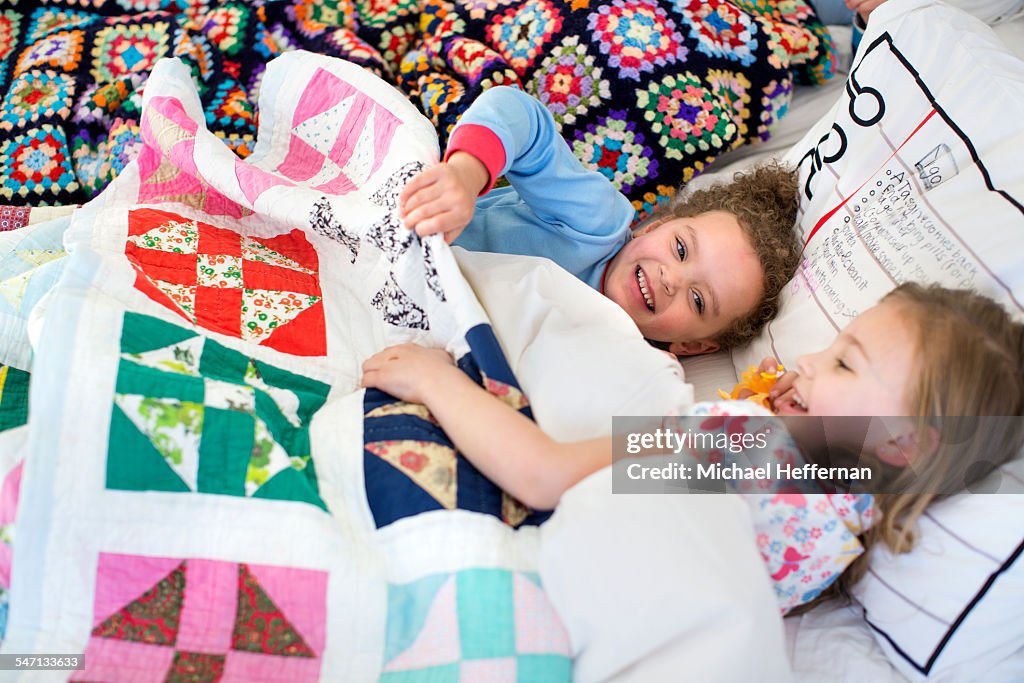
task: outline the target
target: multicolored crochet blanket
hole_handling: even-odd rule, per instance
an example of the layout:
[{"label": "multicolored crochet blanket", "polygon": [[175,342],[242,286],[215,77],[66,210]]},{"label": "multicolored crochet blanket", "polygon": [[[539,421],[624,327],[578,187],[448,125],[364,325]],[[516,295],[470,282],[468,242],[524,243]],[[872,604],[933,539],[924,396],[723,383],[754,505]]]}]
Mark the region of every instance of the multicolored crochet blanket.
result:
[{"label": "multicolored crochet blanket", "polygon": [[6,652],[85,652],[85,670],[72,672],[69,680],[313,681],[570,680],[569,638],[538,582],[536,525],[544,519],[505,494],[462,458],[426,409],[359,386],[361,359],[389,344],[411,341],[448,348],[467,374],[522,412],[530,413],[485,315],[440,235],[421,241],[394,218],[398,193],[412,173],[438,157],[433,127],[398,93],[357,65],[293,50],[268,66],[262,82],[260,142],[244,162],[210,132],[186,63],[165,59],[152,72],[140,118],[139,155],[101,194],[72,215],[0,233],[0,362],[0,618]]},{"label": "multicolored crochet blanket", "polygon": [[679,184],[702,172],[718,155],[737,146],[765,139],[787,108],[794,81],[820,82],[834,73],[835,54],[828,35],[806,0],[515,0],[305,0],[209,3],[204,0],[74,0],[34,3],[15,0],[13,9],[0,7],[0,203],[43,205],[82,203],[102,190],[140,150],[140,98],[153,65],[162,57],[176,56],[188,64],[199,91],[205,123],[242,158],[252,152],[258,113],[258,96],[267,60],[296,48],[349,59],[397,85],[433,122],[443,142],[456,119],[482,90],[496,84],[516,84],[539,98],[552,110],[566,140],[585,164],[606,174],[643,213],[671,196]]}]

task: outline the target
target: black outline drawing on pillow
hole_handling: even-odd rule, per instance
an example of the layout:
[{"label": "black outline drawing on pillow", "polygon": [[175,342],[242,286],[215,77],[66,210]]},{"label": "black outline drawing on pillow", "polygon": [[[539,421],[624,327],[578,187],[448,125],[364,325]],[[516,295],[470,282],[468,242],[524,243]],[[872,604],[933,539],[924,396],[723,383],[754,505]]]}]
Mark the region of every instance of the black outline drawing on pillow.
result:
[{"label": "black outline drawing on pillow", "polygon": [[[860,126],[865,127],[873,126],[883,118],[886,108],[883,96],[877,89],[859,84],[856,79],[856,68],[849,75],[846,85],[846,90],[850,97],[850,102],[848,108],[851,119]],[[866,102],[864,98],[859,97],[865,94],[870,95],[877,104],[877,112],[867,119],[861,118],[855,111],[857,101]]]},{"label": "black outline drawing on pillow", "polygon": [[350,251],[350,262],[354,264],[359,254],[359,237],[345,230],[344,226],[334,218],[332,207],[326,197],[321,197],[314,205],[309,217],[310,225],[313,231],[345,246]]},{"label": "black outline drawing on pillow", "polygon": [[920,179],[924,186],[924,191],[928,192],[937,187],[943,182],[959,174],[959,169],[949,147],[944,143],[940,143],[914,164]]},{"label": "black outline drawing on pillow", "polygon": [[401,289],[393,274],[389,272],[388,279],[384,285],[372,298],[371,305],[383,313],[383,319],[389,324],[403,328],[429,330],[429,322],[425,311],[421,308]]},{"label": "black outline drawing on pillow", "polygon": [[[809,174],[804,184],[804,193],[808,200],[813,199],[813,193],[811,189],[811,183],[816,174],[822,169],[824,165],[833,163],[841,158],[847,150],[848,144],[847,137],[841,126],[834,122],[828,133],[820,138],[817,145],[812,149],[805,153],[798,163],[798,167],[802,167],[805,160],[811,158],[811,166]],[[839,148],[834,154],[823,156],[819,148],[831,139],[833,130],[838,134]]]}]

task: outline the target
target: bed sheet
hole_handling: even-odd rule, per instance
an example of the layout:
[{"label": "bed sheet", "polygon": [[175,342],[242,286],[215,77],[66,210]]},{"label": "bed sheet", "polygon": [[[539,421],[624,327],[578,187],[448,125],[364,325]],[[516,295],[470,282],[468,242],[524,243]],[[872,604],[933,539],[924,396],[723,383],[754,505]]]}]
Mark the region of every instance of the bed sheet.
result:
[{"label": "bed sheet", "polygon": [[858,609],[854,607],[817,608],[807,614],[783,619],[788,654],[796,683],[819,683],[826,680],[836,683],[861,683],[866,680],[875,683],[906,683],[906,679],[892,666],[877,644],[862,618]]}]

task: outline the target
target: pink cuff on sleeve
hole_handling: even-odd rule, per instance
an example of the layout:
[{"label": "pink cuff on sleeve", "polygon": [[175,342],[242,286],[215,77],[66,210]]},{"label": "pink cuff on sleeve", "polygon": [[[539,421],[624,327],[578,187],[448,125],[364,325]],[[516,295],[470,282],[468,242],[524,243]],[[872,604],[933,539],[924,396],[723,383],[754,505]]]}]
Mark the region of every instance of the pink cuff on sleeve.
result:
[{"label": "pink cuff on sleeve", "polygon": [[474,124],[466,124],[456,128],[449,141],[444,160],[447,161],[451,155],[458,151],[469,153],[483,163],[489,174],[489,182],[479,194],[484,195],[490,190],[501,173],[506,161],[505,151],[500,139],[495,133],[485,126]]}]

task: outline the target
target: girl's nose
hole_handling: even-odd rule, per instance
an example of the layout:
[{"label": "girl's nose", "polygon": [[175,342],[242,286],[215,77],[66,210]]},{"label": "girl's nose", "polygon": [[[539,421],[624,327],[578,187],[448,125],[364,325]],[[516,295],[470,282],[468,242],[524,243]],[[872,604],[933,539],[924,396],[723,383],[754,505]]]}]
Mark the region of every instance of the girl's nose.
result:
[{"label": "girl's nose", "polygon": [[796,363],[799,374],[807,378],[813,378],[813,373],[814,359],[817,354],[809,354],[798,357]]},{"label": "girl's nose", "polygon": [[659,265],[659,277],[662,285],[666,293],[671,296],[679,289],[683,280],[682,263],[675,266]]}]

